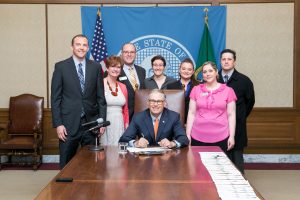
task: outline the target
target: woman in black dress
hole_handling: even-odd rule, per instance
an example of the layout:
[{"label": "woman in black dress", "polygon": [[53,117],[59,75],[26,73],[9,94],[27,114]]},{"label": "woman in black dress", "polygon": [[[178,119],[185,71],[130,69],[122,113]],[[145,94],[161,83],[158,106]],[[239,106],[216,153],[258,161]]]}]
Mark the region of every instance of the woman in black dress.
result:
[{"label": "woman in black dress", "polygon": [[190,58],[186,58],[181,62],[179,70],[180,79],[177,81],[173,83],[171,83],[167,85],[167,89],[184,89],[185,93],[185,119],[184,123],[186,123],[189,106],[189,102],[190,100],[189,96],[191,91],[194,86],[199,84],[199,83],[194,77],[194,65],[191,59]]}]

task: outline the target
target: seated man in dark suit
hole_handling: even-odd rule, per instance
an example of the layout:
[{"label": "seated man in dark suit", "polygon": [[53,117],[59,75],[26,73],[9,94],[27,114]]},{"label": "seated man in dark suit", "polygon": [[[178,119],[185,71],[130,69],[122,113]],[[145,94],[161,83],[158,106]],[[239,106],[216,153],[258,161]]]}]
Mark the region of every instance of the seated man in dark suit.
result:
[{"label": "seated man in dark suit", "polygon": [[[177,113],[166,108],[165,109],[166,101],[166,96],[161,90],[155,89],[149,93],[148,104],[149,109],[147,109],[135,115],[134,116],[129,126],[120,139],[119,142],[128,142],[130,147],[131,146],[143,148],[149,146],[158,146],[172,148],[177,148],[187,146],[189,142],[184,129],[180,121],[180,117],[179,113]],[[138,137],[140,139],[135,139]]]}]

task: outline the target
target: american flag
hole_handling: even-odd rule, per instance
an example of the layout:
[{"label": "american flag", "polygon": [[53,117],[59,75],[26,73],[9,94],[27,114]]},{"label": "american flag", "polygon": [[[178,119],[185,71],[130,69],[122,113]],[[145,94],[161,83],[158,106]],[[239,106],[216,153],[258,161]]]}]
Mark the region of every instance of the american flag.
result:
[{"label": "american flag", "polygon": [[106,71],[106,66],[105,62],[108,55],[107,53],[107,49],[105,39],[103,28],[100,11],[100,8],[98,8],[96,23],[92,42],[91,55],[92,59],[101,64],[102,66],[102,70],[105,71]]}]

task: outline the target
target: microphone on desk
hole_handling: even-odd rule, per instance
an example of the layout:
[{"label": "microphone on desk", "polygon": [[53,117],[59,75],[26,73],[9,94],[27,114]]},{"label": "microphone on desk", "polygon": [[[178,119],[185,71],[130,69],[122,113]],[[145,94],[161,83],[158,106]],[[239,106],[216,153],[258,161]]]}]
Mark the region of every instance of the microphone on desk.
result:
[{"label": "microphone on desk", "polygon": [[110,125],[110,121],[103,121],[105,122],[97,123],[99,124],[87,130],[88,131],[86,132],[91,131],[95,129],[102,128],[100,127],[105,127]]},{"label": "microphone on desk", "polygon": [[103,122],[103,119],[101,118],[99,118],[95,120],[90,122],[84,123],[81,125],[83,127],[95,124],[99,124]]}]

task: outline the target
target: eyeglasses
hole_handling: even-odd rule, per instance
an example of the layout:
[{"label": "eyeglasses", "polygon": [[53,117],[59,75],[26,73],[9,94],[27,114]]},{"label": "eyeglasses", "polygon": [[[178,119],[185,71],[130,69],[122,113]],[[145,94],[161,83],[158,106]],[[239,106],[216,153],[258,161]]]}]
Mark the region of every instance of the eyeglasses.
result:
[{"label": "eyeglasses", "polygon": [[163,67],[165,65],[161,64],[153,64],[153,66],[158,67]]},{"label": "eyeglasses", "polygon": [[123,51],[124,54],[135,54],[137,52],[133,51]]},{"label": "eyeglasses", "polygon": [[158,100],[150,99],[148,100],[150,104],[158,104],[159,105],[163,104],[164,100]]}]

